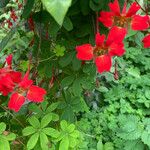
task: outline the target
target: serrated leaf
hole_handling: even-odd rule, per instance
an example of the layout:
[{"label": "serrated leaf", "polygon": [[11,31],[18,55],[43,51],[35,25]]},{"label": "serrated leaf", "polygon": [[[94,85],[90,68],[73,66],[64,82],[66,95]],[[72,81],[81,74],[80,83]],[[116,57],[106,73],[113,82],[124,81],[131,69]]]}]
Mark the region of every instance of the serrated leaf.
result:
[{"label": "serrated leaf", "polygon": [[45,134],[50,136],[54,138],[56,138],[60,135],[59,131],[58,131],[54,129],[49,127],[50,128],[45,128],[42,130]]},{"label": "serrated leaf", "polygon": [[60,26],[63,24],[63,21],[66,14],[68,10],[71,5],[72,0],[60,0],[62,1],[58,0],[42,0],[43,5],[44,5],[47,10],[53,17]]},{"label": "serrated leaf", "polygon": [[48,145],[49,142],[47,137],[46,134],[45,135],[42,131],[40,134],[40,144],[42,149],[44,150],[48,150],[50,148],[48,147],[49,143]]},{"label": "serrated leaf", "polygon": [[66,49],[64,46],[56,45],[54,49],[54,53],[55,53],[57,57],[62,56],[64,56],[64,51],[65,53]]},{"label": "serrated leaf", "polygon": [[150,148],[150,133],[146,132],[148,131],[143,131],[141,138],[144,144],[147,144]]},{"label": "serrated leaf", "polygon": [[31,127],[33,126],[29,126],[27,127],[22,130],[23,136],[27,136],[36,132],[35,128]]},{"label": "serrated leaf", "polygon": [[40,123],[38,119],[34,116],[33,115],[30,119],[29,117],[29,123],[35,128],[36,128],[40,127]]},{"label": "serrated leaf", "polygon": [[69,141],[68,136],[65,136],[61,141],[59,145],[59,150],[69,150]]},{"label": "serrated leaf", "polygon": [[145,147],[141,140],[132,140],[130,141],[126,141],[124,144],[124,150],[144,150],[144,146]]},{"label": "serrated leaf", "polygon": [[39,133],[34,133],[36,134],[33,134],[30,138],[27,143],[27,147],[29,150],[34,148],[37,142],[39,137]]},{"label": "serrated leaf", "polygon": [[3,122],[1,122],[0,125],[0,134],[4,133],[2,132],[5,131],[6,127],[6,124]]},{"label": "serrated leaf", "polygon": [[41,128],[43,128],[47,126],[50,122],[52,120],[52,116],[49,114],[48,114],[44,116],[41,121]]}]

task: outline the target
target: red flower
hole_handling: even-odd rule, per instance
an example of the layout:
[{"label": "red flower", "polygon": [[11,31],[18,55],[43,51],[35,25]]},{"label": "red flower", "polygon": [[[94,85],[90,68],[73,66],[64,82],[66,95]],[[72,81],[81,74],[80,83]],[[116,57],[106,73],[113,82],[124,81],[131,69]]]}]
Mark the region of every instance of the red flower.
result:
[{"label": "red flower", "polygon": [[150,46],[150,34],[148,34],[148,35],[144,37],[142,41],[144,45],[144,48],[149,48]]},{"label": "red flower", "polygon": [[12,55],[8,55],[10,56],[7,56],[5,64],[6,63],[7,65],[6,66],[0,69],[0,92],[5,96],[9,94],[11,92],[12,92],[17,82],[18,84],[21,80],[21,73],[19,72],[13,71],[12,68]]},{"label": "red flower", "polygon": [[124,45],[122,42],[126,34],[126,29],[117,27],[112,27],[108,35],[106,42],[105,39],[105,35],[99,35],[101,34],[97,33],[95,39],[96,46],[93,47],[91,44],[85,44],[76,47],[77,53],[77,58],[81,60],[89,60],[94,59],[95,62],[97,67],[98,72],[101,73],[105,71],[110,71],[111,65],[112,65],[111,58],[113,56],[121,56],[123,55],[125,51],[124,49]]},{"label": "red flower", "polygon": [[8,104],[9,109],[11,109],[15,111],[16,112],[18,112],[25,101],[27,98],[29,101],[38,102],[42,102],[44,98],[44,96],[46,93],[46,91],[44,89],[37,86],[33,85],[33,81],[28,79],[29,75],[29,71],[27,71],[27,72],[22,80],[18,85],[16,89],[12,95],[11,94],[10,100]]},{"label": "red flower", "polygon": [[107,27],[117,26],[122,27],[128,28],[129,24],[133,30],[143,30],[148,28],[149,27],[148,20],[149,20],[148,16],[144,16],[136,15],[136,13],[140,8],[140,7],[136,2],[132,3],[128,11],[126,11],[126,2],[124,5],[122,12],[120,12],[120,8],[118,0],[114,0],[114,2],[113,3],[109,3],[109,7],[111,11],[112,12],[108,12],[102,11],[100,14],[99,21],[100,21]]}]

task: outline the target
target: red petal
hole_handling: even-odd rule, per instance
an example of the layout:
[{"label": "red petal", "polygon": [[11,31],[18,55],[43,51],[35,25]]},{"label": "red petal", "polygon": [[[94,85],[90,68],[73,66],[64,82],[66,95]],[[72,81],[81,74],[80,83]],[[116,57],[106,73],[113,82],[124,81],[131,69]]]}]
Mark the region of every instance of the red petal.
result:
[{"label": "red petal", "polygon": [[112,56],[122,56],[125,52],[124,48],[124,44],[122,43],[112,43],[109,48],[109,54]]},{"label": "red petal", "polygon": [[148,28],[149,27],[148,20],[149,20],[148,16],[146,16],[134,15],[132,20],[131,23],[131,28],[134,30],[144,30]]},{"label": "red petal", "polygon": [[124,28],[119,27],[115,26],[110,29],[106,43],[107,46],[111,45],[114,41],[115,42],[119,43],[123,41],[127,33],[127,30]]},{"label": "red petal", "polygon": [[141,7],[135,2],[133,2],[130,7],[126,15],[126,17],[130,17],[136,14],[136,13]]},{"label": "red petal", "polygon": [[150,34],[148,34],[148,35],[144,37],[142,41],[144,45],[144,48],[149,48],[150,46]]},{"label": "red petal", "polygon": [[113,25],[114,20],[114,16],[112,12],[107,12],[101,11],[100,14],[99,21],[103,23],[105,25],[103,26],[110,27]]},{"label": "red petal", "polygon": [[37,86],[34,86],[34,85],[30,87],[27,93],[27,97],[30,101],[37,102],[42,102],[44,99],[44,97],[46,93],[45,89],[41,88]]},{"label": "red petal", "polygon": [[123,15],[127,13],[126,12],[127,3],[125,2],[123,7],[122,12]]},{"label": "red petal", "polygon": [[100,73],[107,71],[111,71],[110,70],[112,64],[111,57],[107,55],[102,55],[98,57],[97,57],[95,61],[99,74]]},{"label": "red petal", "polygon": [[105,35],[100,35],[100,33],[97,33],[95,38],[96,44],[96,46],[102,46],[104,42],[105,39]]},{"label": "red petal", "polygon": [[76,47],[77,53],[77,58],[81,60],[91,60],[93,57],[93,47],[89,44],[83,44],[85,45],[78,46]]},{"label": "red petal", "polygon": [[21,95],[17,93],[13,93],[10,98],[10,100],[8,104],[9,109],[14,110],[16,112],[18,112],[25,101],[25,97],[24,97]]},{"label": "red petal", "polygon": [[30,87],[33,83],[33,81],[28,79],[29,77],[29,69],[24,76],[22,80],[19,84],[19,86],[23,88],[24,89],[26,89]]},{"label": "red petal", "polygon": [[17,72],[13,71],[9,73],[11,74],[10,75],[13,81],[13,82],[17,83],[21,82],[21,78],[22,76],[21,72]]},{"label": "red petal", "polygon": [[10,65],[12,64],[12,56],[13,58],[12,54],[11,54],[7,56],[6,59],[7,64]]},{"label": "red petal", "polygon": [[110,9],[115,15],[120,16],[120,8],[118,0],[116,0],[112,3],[109,3],[109,7]]},{"label": "red petal", "polygon": [[13,91],[15,85],[14,84],[14,83],[8,73],[7,75],[1,78],[0,83],[0,93],[1,91],[4,96],[8,95],[8,93]]}]

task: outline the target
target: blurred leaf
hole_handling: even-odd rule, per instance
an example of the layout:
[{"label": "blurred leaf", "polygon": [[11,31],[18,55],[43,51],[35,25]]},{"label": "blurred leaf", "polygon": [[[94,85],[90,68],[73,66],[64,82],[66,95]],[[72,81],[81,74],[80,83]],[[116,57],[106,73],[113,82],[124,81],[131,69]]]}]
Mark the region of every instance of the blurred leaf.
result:
[{"label": "blurred leaf", "polygon": [[27,2],[24,8],[22,16],[24,19],[27,19],[29,16],[31,12],[34,5],[34,0],[27,0]]},{"label": "blurred leaf", "polygon": [[53,16],[57,23],[61,26],[63,23],[64,18],[67,12],[69,7],[70,7],[72,0],[64,0],[66,1],[62,0],[64,1],[56,0],[42,0],[42,2],[45,7],[49,13]]}]

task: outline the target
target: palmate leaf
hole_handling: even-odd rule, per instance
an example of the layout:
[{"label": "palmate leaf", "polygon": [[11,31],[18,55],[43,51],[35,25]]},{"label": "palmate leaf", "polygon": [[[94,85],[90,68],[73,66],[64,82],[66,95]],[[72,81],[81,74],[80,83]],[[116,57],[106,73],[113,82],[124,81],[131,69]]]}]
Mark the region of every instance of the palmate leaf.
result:
[{"label": "palmate leaf", "polygon": [[25,128],[22,130],[23,135],[26,136],[30,135],[31,134],[35,133],[36,130],[34,130],[36,129],[31,126],[29,126]]},{"label": "palmate leaf", "polygon": [[59,146],[59,150],[69,150],[69,141],[68,136],[65,136],[61,141]]},{"label": "palmate leaf", "polygon": [[30,138],[27,143],[27,147],[29,150],[34,148],[37,142],[39,137],[39,133],[34,133],[36,134],[33,134]]},{"label": "palmate leaf", "polygon": [[42,0],[43,5],[44,5],[47,10],[53,17],[60,26],[62,25],[64,18],[68,10],[71,5],[72,0]]},{"label": "palmate leaf", "polygon": [[40,134],[40,144],[42,149],[44,150],[48,150],[49,149],[48,146],[49,141],[46,135],[46,133],[45,135],[42,131]]},{"label": "palmate leaf", "polygon": [[29,118],[29,122],[32,126],[36,128],[40,127],[40,123],[38,119],[34,116],[31,116],[33,117]]},{"label": "palmate leaf", "polygon": [[145,147],[143,143],[142,144],[141,140],[137,139],[139,140],[134,140],[128,141],[124,143],[124,150],[144,150],[144,146]]},{"label": "palmate leaf", "polygon": [[134,140],[140,138],[141,135],[143,131],[143,126],[141,122],[140,123],[139,118],[133,115],[123,115],[119,117],[120,127],[117,131],[117,136],[118,136],[123,139],[128,140]]}]

